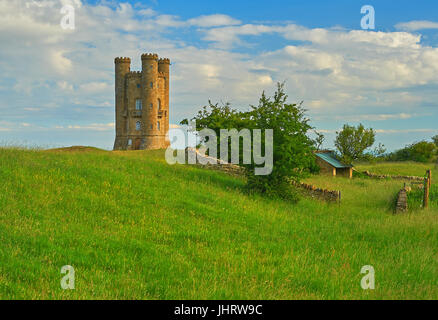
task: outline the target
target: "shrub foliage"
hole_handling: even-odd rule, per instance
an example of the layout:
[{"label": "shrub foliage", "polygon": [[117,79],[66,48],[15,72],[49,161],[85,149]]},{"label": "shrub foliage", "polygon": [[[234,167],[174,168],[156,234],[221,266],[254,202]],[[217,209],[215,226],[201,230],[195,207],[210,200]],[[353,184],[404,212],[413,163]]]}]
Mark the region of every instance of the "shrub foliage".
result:
[{"label": "shrub foliage", "polygon": [[[284,91],[284,83],[278,83],[276,92],[270,98],[263,92],[256,107],[251,105],[249,111],[239,111],[231,107],[228,102],[224,105],[212,104],[209,100],[209,106],[204,106],[192,120],[196,120],[196,130],[207,128],[214,130],[218,138],[218,151],[220,144],[220,129],[233,129],[241,130],[246,128],[252,131],[256,129],[262,129],[262,156],[265,152],[265,129],[273,129],[273,165],[272,172],[267,175],[255,175],[253,170],[257,167],[252,156],[251,164],[241,164],[246,168],[247,182],[248,189],[290,199],[294,198],[290,186],[289,180],[299,181],[310,172],[316,170],[315,160],[312,154],[314,142],[308,136],[309,130],[312,129],[305,114],[306,110],[299,104],[293,104],[287,103],[287,96]],[[254,147],[254,139],[251,143],[252,152]],[[185,119],[180,123],[185,124],[189,121]]]}]

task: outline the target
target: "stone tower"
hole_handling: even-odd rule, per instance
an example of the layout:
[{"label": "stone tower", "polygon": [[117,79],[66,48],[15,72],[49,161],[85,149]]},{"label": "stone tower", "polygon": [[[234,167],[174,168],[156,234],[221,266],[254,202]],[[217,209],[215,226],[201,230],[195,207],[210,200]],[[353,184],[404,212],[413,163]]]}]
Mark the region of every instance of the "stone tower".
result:
[{"label": "stone tower", "polygon": [[116,136],[114,146],[114,150],[125,150],[158,149],[167,148],[169,145],[167,134],[169,129],[169,75],[170,59],[158,59],[158,54],[144,54],[141,56],[142,64],[142,72],[130,71],[131,58],[115,58],[115,118]]}]

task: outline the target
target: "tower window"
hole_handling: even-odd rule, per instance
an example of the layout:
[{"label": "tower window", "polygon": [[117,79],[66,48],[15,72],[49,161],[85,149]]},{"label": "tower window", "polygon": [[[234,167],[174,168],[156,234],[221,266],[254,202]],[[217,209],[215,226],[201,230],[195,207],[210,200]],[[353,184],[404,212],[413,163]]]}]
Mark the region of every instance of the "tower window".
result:
[{"label": "tower window", "polygon": [[137,88],[140,88],[140,84],[137,84]]},{"label": "tower window", "polygon": [[150,127],[151,131],[153,129],[153,125],[151,123]]},{"label": "tower window", "polygon": [[153,107],[153,103],[150,103],[150,108],[152,111]]},{"label": "tower window", "polygon": [[136,123],[136,130],[139,131],[141,130],[141,123],[142,122],[138,121]]},{"label": "tower window", "polygon": [[160,130],[160,123],[158,120],[157,125],[157,130]]},{"label": "tower window", "polygon": [[135,103],[136,102],[135,106],[136,110],[142,110],[142,100],[140,99],[136,99]]},{"label": "tower window", "polygon": [[153,88],[153,82],[150,82],[150,88]]},{"label": "tower window", "polygon": [[157,100],[158,104],[158,110],[161,110],[161,103],[160,99]]}]

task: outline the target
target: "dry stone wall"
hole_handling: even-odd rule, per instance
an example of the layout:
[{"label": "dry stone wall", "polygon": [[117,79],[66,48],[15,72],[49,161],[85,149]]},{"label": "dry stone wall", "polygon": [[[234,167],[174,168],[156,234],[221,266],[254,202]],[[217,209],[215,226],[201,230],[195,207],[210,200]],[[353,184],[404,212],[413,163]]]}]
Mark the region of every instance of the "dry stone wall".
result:
[{"label": "dry stone wall", "polygon": [[372,173],[371,173],[368,171],[363,171],[365,172],[361,172],[371,178],[380,179],[395,179],[400,180],[419,181],[424,181],[424,177],[412,176],[392,175],[380,175]]},{"label": "dry stone wall", "polygon": [[314,197],[327,201],[336,202],[340,202],[341,200],[341,191],[335,190],[330,190],[319,188],[314,185],[310,185],[305,183],[298,183],[292,182],[292,184],[306,190],[307,193],[313,197]]},{"label": "dry stone wall", "polygon": [[400,213],[404,212],[408,210],[407,197],[407,190],[408,189],[404,188],[400,190],[397,196],[396,204],[395,213]]},{"label": "dry stone wall", "polygon": [[[237,176],[240,176],[244,174],[244,168],[234,164],[228,163],[220,159],[215,158],[201,153],[197,149],[193,148],[186,148],[185,153],[186,151],[186,159],[189,159],[189,157],[196,157],[196,165],[203,168],[220,171]],[[202,163],[199,162],[200,158]]]}]

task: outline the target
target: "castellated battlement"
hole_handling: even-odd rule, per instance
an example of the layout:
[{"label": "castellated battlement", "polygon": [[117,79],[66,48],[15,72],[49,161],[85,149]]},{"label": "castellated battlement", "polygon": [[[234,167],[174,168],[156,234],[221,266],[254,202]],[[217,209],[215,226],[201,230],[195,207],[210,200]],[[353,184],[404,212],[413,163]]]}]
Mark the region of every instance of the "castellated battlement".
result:
[{"label": "castellated battlement", "polygon": [[159,64],[170,64],[170,59],[166,58],[160,58],[158,61]]},{"label": "castellated battlement", "polygon": [[141,56],[141,60],[152,60],[150,59],[158,60],[158,55],[154,53],[148,53],[146,54],[142,54]]},{"label": "castellated battlement", "polygon": [[114,144],[114,150],[166,149],[170,144],[167,134],[169,129],[169,76],[170,60],[166,58],[159,59],[158,55],[154,53],[146,53],[141,55],[142,63],[142,71],[130,71],[131,58],[127,57],[118,57],[114,59],[115,65],[115,124],[116,138]]},{"label": "castellated battlement", "polygon": [[132,71],[128,73],[127,73],[126,77],[129,78],[137,78],[141,77],[142,73],[141,71]]},{"label": "castellated battlement", "polygon": [[131,59],[128,57],[119,57],[115,58],[114,62],[117,64],[120,63],[131,63]]}]

